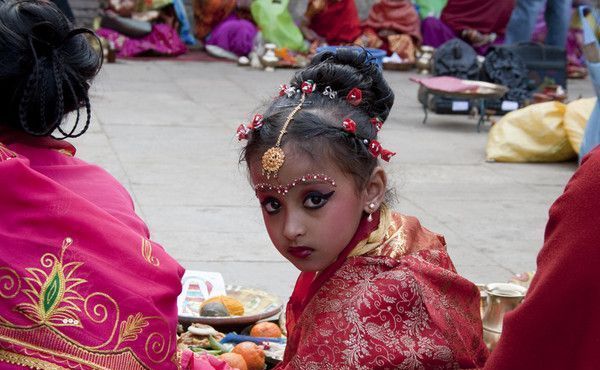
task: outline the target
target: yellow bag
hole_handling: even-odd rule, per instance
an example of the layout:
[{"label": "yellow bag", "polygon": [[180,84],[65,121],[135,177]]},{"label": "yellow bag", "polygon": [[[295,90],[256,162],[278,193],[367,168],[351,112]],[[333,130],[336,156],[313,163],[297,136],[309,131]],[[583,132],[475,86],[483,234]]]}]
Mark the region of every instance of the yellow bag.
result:
[{"label": "yellow bag", "polygon": [[570,143],[575,152],[579,153],[582,140],[586,125],[596,103],[597,98],[587,98],[575,100],[567,105],[564,117],[564,126]]},{"label": "yellow bag", "polygon": [[574,158],[576,154],[569,141],[563,123],[563,119],[566,107],[563,103],[553,101],[531,105],[509,113],[494,125],[490,130],[486,149],[488,161],[513,162],[552,162],[568,160]]}]

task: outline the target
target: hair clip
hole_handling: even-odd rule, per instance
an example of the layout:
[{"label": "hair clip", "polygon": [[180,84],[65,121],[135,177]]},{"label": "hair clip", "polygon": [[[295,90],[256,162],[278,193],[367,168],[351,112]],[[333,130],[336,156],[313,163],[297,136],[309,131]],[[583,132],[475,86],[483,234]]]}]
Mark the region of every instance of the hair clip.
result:
[{"label": "hair clip", "polygon": [[359,89],[355,87],[350,90],[345,99],[349,102],[348,103],[354,106],[359,106],[362,101],[362,91]]},{"label": "hair clip", "polygon": [[326,86],[322,94],[329,97],[331,99],[333,99],[337,97],[337,91],[335,91],[330,87],[332,86]]},{"label": "hair clip", "polygon": [[374,117],[370,119],[370,122],[375,128],[378,132],[381,130],[384,122],[378,117]]},{"label": "hair clip", "polygon": [[356,124],[354,120],[347,118],[349,119],[345,119],[342,124],[342,128],[347,132],[351,134],[355,134],[356,130]]}]

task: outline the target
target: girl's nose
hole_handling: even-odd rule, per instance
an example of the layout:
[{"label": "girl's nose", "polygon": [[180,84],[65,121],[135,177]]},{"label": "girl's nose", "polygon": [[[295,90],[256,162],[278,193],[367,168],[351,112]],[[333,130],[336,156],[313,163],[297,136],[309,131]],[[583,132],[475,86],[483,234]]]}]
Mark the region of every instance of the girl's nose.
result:
[{"label": "girl's nose", "polygon": [[285,222],[283,232],[284,237],[289,240],[292,241],[296,240],[299,237],[305,235],[306,229],[304,223],[303,223],[301,215],[295,212],[288,212]]}]

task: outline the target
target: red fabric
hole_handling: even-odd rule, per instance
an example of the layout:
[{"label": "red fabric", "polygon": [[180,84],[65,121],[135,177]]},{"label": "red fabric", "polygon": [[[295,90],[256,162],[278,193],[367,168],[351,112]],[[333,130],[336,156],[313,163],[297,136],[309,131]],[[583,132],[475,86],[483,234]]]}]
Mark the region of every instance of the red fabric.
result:
[{"label": "red fabric", "polygon": [[356,5],[354,0],[342,0],[338,1],[328,1],[325,9],[312,17],[310,24],[310,28],[318,34],[326,39],[328,43],[333,45],[337,44],[352,43],[361,33],[360,22]]},{"label": "red fabric", "polygon": [[320,273],[301,273],[287,308],[288,340],[284,359],[276,369],[310,369],[469,368],[482,366],[487,356],[487,350],[482,340],[482,327],[479,312],[479,292],[474,285],[457,275],[446,251],[443,237],[422,228],[415,218],[394,214],[387,235],[396,235],[365,255],[348,257],[357,243],[368,236],[379,222],[380,214],[376,213],[372,223],[362,221],[354,238],[330,267]]},{"label": "red fabric", "polygon": [[495,33],[500,36],[504,35],[509,20],[513,9],[515,5],[515,0],[449,0],[441,15],[441,20],[452,29],[455,33],[459,34],[466,29],[474,29],[484,34]]},{"label": "red fabric", "polygon": [[545,234],[545,241],[537,259],[537,271],[523,303],[505,317],[501,339],[485,367],[486,370],[507,369],[515,370],[526,369],[562,370],[567,369],[598,369],[598,351],[600,347],[600,318],[598,314],[600,306],[600,280],[597,275],[600,261],[600,147],[587,156],[567,185],[564,192],[551,207]]},{"label": "red fabric", "polygon": [[407,34],[413,37],[414,41],[419,45],[422,39],[420,29],[420,18],[415,8],[411,2],[407,0],[381,0],[373,5],[370,11],[367,19],[363,24],[364,27],[370,27],[376,31],[387,30],[392,30],[402,34]]}]

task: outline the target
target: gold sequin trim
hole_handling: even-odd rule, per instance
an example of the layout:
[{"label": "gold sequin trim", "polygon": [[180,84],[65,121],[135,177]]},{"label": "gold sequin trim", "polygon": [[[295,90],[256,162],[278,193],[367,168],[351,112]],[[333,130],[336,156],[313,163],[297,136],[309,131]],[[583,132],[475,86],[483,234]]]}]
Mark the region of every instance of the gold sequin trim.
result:
[{"label": "gold sequin trim", "polygon": [[0,349],[0,361],[4,361],[13,365],[19,365],[28,367],[32,369],[43,370],[63,370],[68,369],[52,363],[39,359],[15,353],[3,350]]}]

